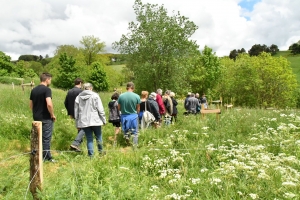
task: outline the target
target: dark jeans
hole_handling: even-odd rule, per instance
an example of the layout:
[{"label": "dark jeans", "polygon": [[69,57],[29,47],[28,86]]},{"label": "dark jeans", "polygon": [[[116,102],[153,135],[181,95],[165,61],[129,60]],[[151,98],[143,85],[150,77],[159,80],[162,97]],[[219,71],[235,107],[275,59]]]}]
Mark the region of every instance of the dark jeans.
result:
[{"label": "dark jeans", "polygon": [[50,146],[52,137],[53,125],[53,121],[51,120],[43,120],[42,123],[42,136],[43,154],[43,159],[46,160],[51,160],[52,158],[52,156],[50,150]]},{"label": "dark jeans", "polygon": [[78,130],[78,133],[75,139],[72,144],[73,145],[78,146],[82,143],[84,135],[85,135],[85,133],[83,129],[79,129],[81,130]]},{"label": "dark jeans", "polygon": [[96,138],[98,150],[99,153],[102,153],[103,149],[102,136],[101,126],[90,126],[92,127],[87,127],[83,128],[84,131],[86,136],[87,142],[88,155],[91,156],[93,156],[94,152],[93,143],[93,132]]}]

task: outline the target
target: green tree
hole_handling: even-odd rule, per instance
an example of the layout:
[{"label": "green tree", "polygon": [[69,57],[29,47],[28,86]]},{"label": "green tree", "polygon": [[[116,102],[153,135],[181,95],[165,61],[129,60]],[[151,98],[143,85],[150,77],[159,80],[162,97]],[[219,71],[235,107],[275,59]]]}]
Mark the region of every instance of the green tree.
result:
[{"label": "green tree", "polygon": [[57,87],[64,89],[68,89],[73,87],[74,83],[74,81],[78,76],[79,78],[78,67],[75,66],[76,60],[71,56],[67,56],[66,52],[59,56],[59,63],[61,67],[58,71],[60,72],[58,74],[55,78],[54,76],[53,84]]},{"label": "green tree", "polygon": [[145,89],[148,90],[153,91],[158,88],[167,89],[171,89],[177,92],[181,92],[185,88],[190,87],[186,81],[188,69],[190,66],[189,60],[193,55],[197,53],[197,47],[196,42],[189,39],[197,29],[197,27],[194,23],[178,13],[173,12],[173,16],[169,16],[167,10],[162,6],[147,4],[143,4],[140,0],[136,0],[133,7],[136,15],[137,22],[130,22],[128,28],[130,32],[126,35],[122,35],[121,39],[117,42],[113,42],[113,48],[118,50],[122,54],[127,54],[127,68],[134,73],[134,79],[136,86],[137,92]]},{"label": "green tree", "polygon": [[104,42],[100,42],[100,39],[96,37],[92,36],[83,36],[81,41],[79,42],[85,47],[81,48],[81,49],[84,55],[86,64],[89,65],[90,65],[94,62],[99,60],[99,57],[97,57],[98,54],[102,52],[104,52],[105,44]]},{"label": "green tree", "polygon": [[[48,64],[44,67],[44,71],[47,71],[51,73],[55,80],[55,77],[59,76],[60,70],[62,70],[61,68],[60,61],[60,57],[65,54],[69,57],[72,57],[75,61],[76,59],[75,67],[79,70],[77,70],[79,77],[85,80],[87,79],[90,73],[90,67],[86,66],[83,53],[82,53],[80,49],[72,45],[62,45],[57,47],[54,53],[54,56]],[[48,59],[50,58],[45,58]]]},{"label": "green tree", "polygon": [[254,44],[248,52],[250,56],[258,56],[260,53],[265,52],[270,52],[269,46],[268,48],[264,43],[263,45],[257,44],[255,44],[255,46]]},{"label": "green tree", "polygon": [[91,74],[89,78],[89,83],[90,81],[93,85],[93,86],[96,91],[107,91],[109,87],[107,78],[106,73],[104,67],[104,65],[100,62],[95,62],[93,63],[92,64],[92,69]]},{"label": "green tree", "polygon": [[195,64],[191,69],[189,79],[191,86],[192,91],[196,91],[202,93],[207,93],[212,90],[217,86],[218,80],[220,77],[220,62],[218,57],[216,56],[215,52],[213,52],[211,48],[205,46],[203,51],[197,56],[195,60]]},{"label": "green tree", "polygon": [[6,76],[13,72],[14,72],[15,69],[15,65],[10,62],[11,61],[11,57],[7,55],[1,51],[0,52],[0,76]]},{"label": "green tree", "polygon": [[234,98],[234,104],[239,106],[256,107],[260,106],[267,107],[273,106],[282,108],[289,107],[295,107],[297,99],[297,88],[298,86],[296,78],[292,71],[289,63],[286,58],[280,57],[273,57],[271,54],[263,52],[258,56],[251,57],[247,54],[242,54],[237,57],[235,62],[231,63],[224,58],[221,62],[221,78],[219,84],[219,91],[222,96],[228,98]]}]

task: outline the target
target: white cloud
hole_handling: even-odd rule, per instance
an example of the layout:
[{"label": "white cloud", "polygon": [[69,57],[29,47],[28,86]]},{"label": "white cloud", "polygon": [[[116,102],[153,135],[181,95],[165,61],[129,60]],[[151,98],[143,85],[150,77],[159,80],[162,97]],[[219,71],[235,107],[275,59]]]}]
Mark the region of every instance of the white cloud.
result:
[{"label": "white cloud", "polygon": [[[28,1],[18,0],[10,1],[0,0],[0,50],[5,52],[15,59],[22,54],[52,55],[57,46],[65,44],[72,44],[78,47],[81,37],[87,35],[93,35],[99,38],[107,44],[107,51],[111,51],[111,43],[120,39],[121,35],[127,33],[128,22],[136,20],[133,8],[134,0],[91,0],[87,1],[81,0],[62,0],[58,1],[48,0],[32,0]],[[247,50],[254,44],[278,45],[280,49],[287,49],[290,44],[300,40],[300,13],[298,9],[300,6],[300,1],[292,0],[262,0],[255,4],[252,11],[245,10],[237,4],[242,0],[201,0],[203,1],[189,0],[184,1],[176,0],[148,0],[149,3],[162,4],[167,8],[170,13],[174,10],[189,18],[196,23],[199,28],[192,37],[202,48],[206,45],[213,48],[219,56],[228,55],[230,50],[244,48]]]}]

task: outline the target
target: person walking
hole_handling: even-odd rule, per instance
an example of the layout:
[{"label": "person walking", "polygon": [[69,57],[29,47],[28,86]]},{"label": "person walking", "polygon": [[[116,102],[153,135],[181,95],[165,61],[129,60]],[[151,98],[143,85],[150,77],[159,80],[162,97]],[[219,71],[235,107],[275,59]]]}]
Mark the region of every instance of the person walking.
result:
[{"label": "person walking", "polygon": [[161,125],[162,119],[162,117],[165,113],[165,108],[162,98],[162,91],[163,93],[162,89],[157,89],[156,94],[157,94],[156,97],[156,101],[158,105],[159,109],[159,113],[161,116],[159,124]]},{"label": "person walking", "polygon": [[101,126],[106,125],[106,119],[104,110],[102,102],[98,94],[92,91],[93,87],[92,83],[87,83],[83,84],[84,90],[75,98],[75,104],[74,115],[77,127],[84,130],[86,136],[87,142],[88,155],[92,157],[94,155],[93,140],[93,132],[95,136],[97,143],[98,151],[100,154],[104,154],[103,148],[102,133]]},{"label": "person walking", "polygon": [[[82,87],[83,80],[80,78],[76,78],[74,81],[75,86],[71,89],[68,92],[65,99],[64,104],[67,111],[67,114],[71,117],[69,118],[74,119],[74,106],[76,97],[82,92],[81,85]],[[71,149],[79,152],[82,150],[79,147],[83,140],[83,137],[85,134],[83,130],[84,129],[78,129],[77,135],[76,137],[70,146]]]},{"label": "person walking", "polygon": [[201,105],[200,104],[197,98],[195,98],[195,94],[193,93],[191,93],[191,95],[188,99],[186,103],[186,107],[188,111],[189,114],[196,114],[197,112],[197,107]]},{"label": "person walking", "polygon": [[36,121],[41,121],[42,123],[42,138],[43,156],[43,160],[46,161],[55,162],[51,154],[50,150],[53,128],[53,124],[56,120],[56,116],[54,114],[54,110],[52,100],[52,92],[50,88],[49,87],[51,83],[52,77],[53,76],[49,73],[42,73],[40,76],[40,85],[39,85],[32,89],[30,96],[30,108],[32,111],[33,115],[33,119]]},{"label": "person walking", "polygon": [[117,140],[117,135],[119,134],[121,125],[120,120],[120,112],[118,108],[118,103],[117,101],[119,97],[119,95],[118,93],[114,93],[111,98],[111,100],[108,105],[109,109],[109,121],[115,128],[114,142],[114,146],[116,146]]},{"label": "person walking", "polygon": [[124,133],[124,137],[126,141],[127,145],[130,145],[130,137],[132,133],[133,135],[133,141],[135,148],[138,144],[138,114],[140,110],[140,103],[141,103],[139,95],[137,95],[134,91],[135,87],[133,82],[128,82],[126,87],[127,91],[127,92],[121,94],[118,100],[118,107],[121,112],[121,121],[122,129]]},{"label": "person walking", "polygon": [[165,95],[162,97],[164,105],[166,111],[164,117],[164,121],[167,126],[171,124],[171,120],[173,111],[173,105],[172,100],[169,95],[170,95],[171,91],[170,90],[166,90],[168,91],[165,91]]}]

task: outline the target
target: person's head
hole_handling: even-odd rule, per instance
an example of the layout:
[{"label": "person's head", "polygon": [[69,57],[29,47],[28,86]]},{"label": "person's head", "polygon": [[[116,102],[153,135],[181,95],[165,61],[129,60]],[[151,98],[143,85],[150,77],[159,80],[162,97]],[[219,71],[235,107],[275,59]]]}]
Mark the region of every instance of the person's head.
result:
[{"label": "person's head", "polygon": [[188,92],[187,96],[189,96],[187,97],[191,96],[191,92]]},{"label": "person's head", "polygon": [[92,90],[93,89],[93,85],[90,83],[84,83],[83,85],[83,89],[86,90]]},{"label": "person's head", "polygon": [[119,96],[120,95],[116,92],[111,96],[111,100],[118,100]]},{"label": "person's head", "polygon": [[148,96],[151,98],[155,100],[156,100],[156,95],[158,95],[154,92],[150,92],[152,93]]},{"label": "person's head", "polygon": [[160,95],[162,95],[162,89],[157,89],[156,93]]},{"label": "person's head", "polygon": [[133,82],[128,82],[126,87],[127,91],[133,91],[135,87]]},{"label": "person's head", "polygon": [[195,94],[193,93],[192,92],[190,96],[192,97],[195,97]]},{"label": "person's head", "polygon": [[170,92],[170,97],[175,97],[175,93],[174,92]]},{"label": "person's head", "polygon": [[205,97],[205,94],[203,92],[202,97]]},{"label": "person's head", "polygon": [[80,78],[76,78],[74,81],[74,83],[77,87],[77,85],[81,85],[83,82],[84,81]]},{"label": "person's head", "polygon": [[45,85],[48,86],[51,84],[52,76],[50,73],[42,73],[40,76],[40,82],[47,84]]},{"label": "person's head", "polygon": [[200,95],[198,94],[200,93],[196,93],[195,96],[197,98],[199,98]]},{"label": "person's head", "polygon": [[148,91],[142,91],[141,94],[141,98],[147,98],[149,93]]},{"label": "person's head", "polygon": [[171,92],[170,90],[166,90],[165,92],[166,93],[164,94],[169,96]]}]

